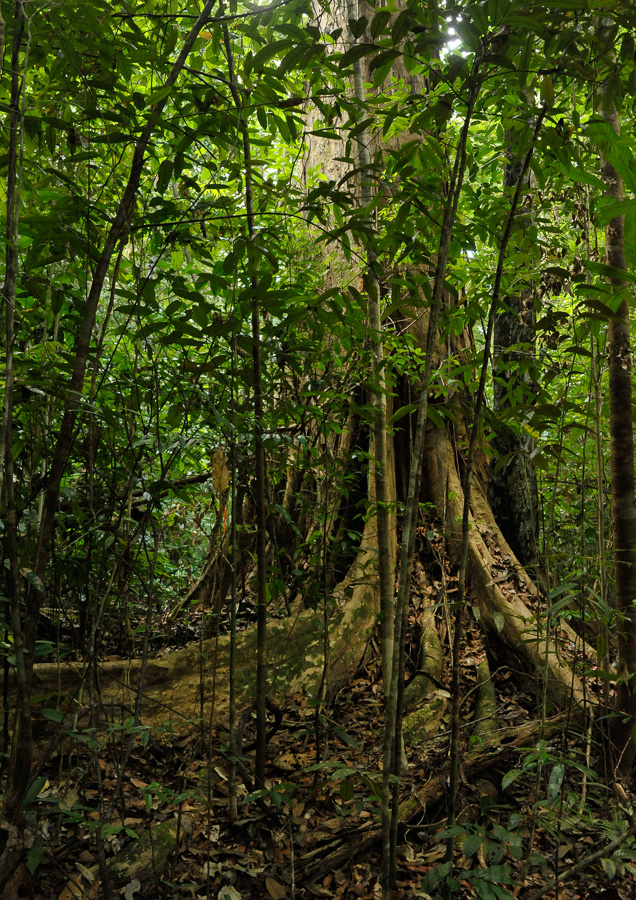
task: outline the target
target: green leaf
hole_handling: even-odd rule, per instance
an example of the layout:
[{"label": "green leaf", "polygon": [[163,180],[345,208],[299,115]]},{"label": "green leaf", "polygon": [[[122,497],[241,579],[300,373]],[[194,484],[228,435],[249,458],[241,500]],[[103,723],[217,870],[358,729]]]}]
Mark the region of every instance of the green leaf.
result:
[{"label": "green leaf", "polygon": [[541,84],[540,93],[541,100],[546,108],[550,109],[554,106],[555,96],[554,85],[552,79],[549,75],[545,75],[542,80]]},{"label": "green leaf", "polygon": [[58,710],[50,708],[46,708],[41,710],[41,715],[45,718],[57,723],[60,723],[64,721],[64,715]]},{"label": "green leaf", "polygon": [[27,852],[26,857],[26,865],[32,876],[38,867],[44,856],[45,850],[45,844],[43,840],[39,838],[37,838]]},{"label": "green leaf", "polygon": [[341,798],[343,802],[347,802],[353,799],[354,795],[354,786],[353,779],[349,777],[343,780],[340,784],[339,792]]},{"label": "green leaf", "polygon": [[427,894],[432,894],[440,883],[445,879],[450,872],[451,868],[451,862],[446,860],[442,865],[438,866],[433,865],[425,875],[422,881],[421,887],[423,892]]},{"label": "green leaf", "polygon": [[517,900],[513,895],[500,885],[496,883],[492,883],[491,887],[495,894],[498,900]]},{"label": "green leaf", "polygon": [[497,897],[492,888],[487,882],[480,880],[473,881],[473,885],[476,895],[483,900],[497,900]]},{"label": "green leaf", "polygon": [[338,725],[334,725],[334,731],[337,736],[345,743],[349,746],[356,750],[360,750],[360,747],[357,741],[342,727]]},{"label": "green leaf", "polygon": [[357,43],[345,52],[340,59],[339,64],[340,68],[346,68],[354,62],[375,52],[376,48],[374,44],[364,43]]},{"label": "green leaf", "polygon": [[380,52],[374,57],[369,66],[369,71],[371,72],[379,68],[392,65],[393,61],[401,55],[397,50],[392,49],[388,49]]},{"label": "green leaf", "polygon": [[32,802],[36,799],[46,783],[47,779],[41,775],[33,781],[26,790],[23,800],[23,807],[27,807]]},{"label": "green leaf", "polygon": [[390,20],[391,16],[391,12],[387,9],[378,9],[374,15],[371,24],[371,34],[374,39],[376,39],[382,34]]},{"label": "green leaf", "polygon": [[390,426],[394,425],[398,421],[405,416],[418,410],[420,404],[416,403],[405,405],[397,409],[390,418],[388,424]]},{"label": "green leaf", "polygon": [[173,90],[173,86],[168,86],[164,85],[149,95],[146,101],[146,105],[153,106],[168,97],[172,90]]},{"label": "green leaf", "polygon": [[504,791],[522,774],[522,770],[517,769],[513,769],[506,772],[502,778],[502,791]]},{"label": "green leaf", "polygon": [[602,858],[601,863],[605,872],[610,880],[614,878],[617,872],[616,862],[611,858]]},{"label": "green leaf", "polygon": [[398,15],[392,27],[392,38],[395,44],[400,43],[418,22],[416,11],[409,9],[403,9]]},{"label": "green leaf", "polygon": [[553,766],[551,771],[548,783],[548,796],[551,801],[555,800],[559,793],[563,782],[565,768],[562,763],[558,763]]},{"label": "green leaf", "polygon": [[267,44],[257,52],[252,61],[252,67],[253,71],[261,71],[267,62],[278,55],[282,54],[282,52],[294,46],[293,42],[289,38],[278,40]]},{"label": "green leaf", "polygon": [[467,859],[471,857],[476,853],[483,843],[483,839],[482,835],[476,834],[468,834],[463,842],[462,848],[464,856]]},{"label": "green leaf", "polygon": [[454,26],[457,33],[468,48],[475,53],[479,52],[481,48],[481,38],[478,30],[471,22],[465,21],[458,21]]},{"label": "green leaf", "polygon": [[31,585],[36,588],[39,592],[44,593],[45,589],[43,584],[41,580],[33,570],[27,569],[23,569],[22,574]]},{"label": "green leaf", "polygon": [[636,199],[629,200],[604,202],[598,204],[597,210],[594,218],[596,223],[599,227],[603,227],[608,224],[613,219],[622,216],[629,216],[636,211]]},{"label": "green leaf", "polygon": [[597,262],[590,260],[584,260],[583,264],[590,272],[615,281],[626,282],[632,284],[636,284],[636,275],[631,273],[614,267],[607,264]]},{"label": "green leaf", "polygon": [[493,616],[494,623],[498,634],[502,632],[505,626],[506,622],[505,617],[502,613],[498,611],[494,611]]},{"label": "green leaf", "polygon": [[348,24],[352,35],[357,41],[364,33],[368,25],[368,20],[366,16],[362,16],[357,19],[350,19]]}]

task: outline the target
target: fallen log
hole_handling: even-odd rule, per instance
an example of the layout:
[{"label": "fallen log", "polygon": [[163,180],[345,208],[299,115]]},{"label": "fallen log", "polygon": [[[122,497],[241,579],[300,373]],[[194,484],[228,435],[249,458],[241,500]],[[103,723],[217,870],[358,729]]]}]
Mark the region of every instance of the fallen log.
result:
[{"label": "fallen log", "polygon": [[[496,742],[472,751],[462,756],[462,771],[465,783],[472,784],[483,774],[492,774],[493,769],[511,768],[511,762],[520,749],[531,746],[541,732],[545,740],[563,732],[564,725],[581,726],[585,720],[582,710],[575,709],[561,713],[543,723],[535,721],[516,727],[501,728],[497,731]],[[303,878],[313,882],[320,882],[325,876],[373,848],[381,842],[381,829],[370,823],[345,831],[305,854],[298,862],[298,868],[303,872]],[[444,799],[447,788],[447,772],[444,771],[432,777],[422,786],[414,790],[412,796],[400,803],[398,817],[399,824],[403,826],[423,817],[432,808]]]}]

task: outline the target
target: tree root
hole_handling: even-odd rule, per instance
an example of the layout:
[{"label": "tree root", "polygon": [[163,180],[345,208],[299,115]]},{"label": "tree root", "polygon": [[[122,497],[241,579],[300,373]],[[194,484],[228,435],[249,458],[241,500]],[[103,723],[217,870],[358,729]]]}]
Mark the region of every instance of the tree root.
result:
[{"label": "tree root", "polygon": [[[572,702],[582,706],[591,702],[589,694],[551,636],[552,632],[539,613],[532,610],[538,599],[537,590],[523,567],[519,564],[496,524],[483,493],[475,479],[469,537],[469,571],[476,604],[487,627],[510,647],[519,651],[534,670],[545,678],[548,694],[559,707],[565,708]],[[428,469],[427,478],[438,513],[443,518],[451,556],[458,557],[461,544],[461,521],[463,502],[463,493],[450,438],[446,430],[434,428],[428,433],[429,451],[426,455]],[[585,661],[586,670],[598,666],[596,652],[559,621],[553,623],[570,638],[576,637],[575,653]],[[505,568],[492,556],[497,551],[506,561]]]},{"label": "tree root", "polygon": [[[363,825],[357,828],[348,829],[304,855],[297,865],[306,880],[318,882],[328,874],[378,845],[381,840],[381,829],[372,825]],[[468,753],[462,759],[462,770],[466,783],[473,784],[482,773],[492,775],[492,769],[507,770],[519,749],[532,743],[541,731],[541,722],[535,721],[518,727],[498,729],[496,742]],[[425,813],[444,799],[447,788],[447,773],[443,772],[434,776],[399,806],[398,821],[403,826],[421,819]],[[561,713],[543,723],[543,737],[547,739],[562,732],[565,725],[583,724],[584,716],[580,710]]]},{"label": "tree root", "polygon": [[[171,721],[177,728],[213,714],[216,722],[227,715],[229,670],[229,636],[220,636],[168,652],[147,662],[142,708],[142,722],[150,727]],[[366,523],[357,557],[343,581],[336,587],[329,598],[329,654],[327,680],[330,689],[336,690],[353,676],[365,653],[368,640],[376,624],[379,604],[375,523],[370,516]],[[287,697],[300,693],[313,698],[318,696],[324,668],[324,638],[322,618],[312,609],[301,609],[290,618],[270,621],[267,626],[269,697],[280,706]],[[35,664],[33,683],[40,707],[66,709],[67,728],[72,728],[74,708],[81,704],[87,665],[83,663],[62,662]],[[142,661],[142,659],[110,660],[99,663],[99,674],[103,718],[128,718],[128,711],[134,708]],[[254,660],[256,647],[256,628],[237,634],[237,701],[241,706],[252,702],[255,692]],[[44,734],[50,732],[51,722],[45,718],[40,723]],[[34,710],[37,728],[40,718]]]}]

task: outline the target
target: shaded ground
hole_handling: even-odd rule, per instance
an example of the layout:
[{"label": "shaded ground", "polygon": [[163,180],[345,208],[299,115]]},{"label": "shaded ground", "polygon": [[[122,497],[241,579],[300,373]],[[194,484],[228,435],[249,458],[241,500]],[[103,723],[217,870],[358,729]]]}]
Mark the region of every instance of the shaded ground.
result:
[{"label": "shaded ground", "polygon": [[[36,874],[33,882],[22,872],[22,896],[58,898],[101,896],[96,835],[102,834],[105,860],[120,859],[112,894],[133,898],[211,897],[229,900],[244,898],[379,898],[380,849],[370,836],[378,824],[382,717],[378,643],[375,635],[370,646],[370,660],[319,716],[303,695],[288,700],[270,742],[267,792],[247,802],[248,788],[239,783],[239,819],[229,823],[227,732],[223,724],[202,731],[193,726],[188,733],[140,729],[112,821],[100,823],[100,814],[116,786],[127,728],[114,727],[92,748],[88,740],[66,739],[50,757],[31,808],[37,816],[29,865]],[[569,729],[566,721],[543,742],[538,732],[526,747],[505,754],[475,777],[462,770],[457,833],[457,896],[501,900],[507,895],[529,897],[533,891],[625,830],[632,810],[620,807],[602,780],[600,735],[597,731]],[[436,877],[444,858],[444,797],[425,808],[417,804],[400,832],[399,897],[437,897]],[[560,891],[560,898],[636,899],[636,845],[632,837],[613,856],[590,867]],[[525,689],[522,663],[491,657],[498,723],[508,740],[511,727],[522,729],[534,721],[537,704],[536,692]],[[463,759],[480,750],[473,733],[477,666],[486,653],[480,624],[470,617],[462,659]],[[447,715],[435,736],[424,745],[408,748],[409,768],[401,791],[405,802],[447,769],[448,726]],[[410,643],[413,669],[424,596],[416,591],[411,616]],[[245,767],[250,770],[251,715],[242,718]],[[442,604],[436,614],[442,645],[448,646],[446,610]],[[447,661],[441,677],[443,685],[451,684]],[[99,754],[99,779],[93,764],[95,749]],[[447,578],[446,591],[452,593],[454,580]],[[439,591],[440,582],[433,580],[431,592]]]}]

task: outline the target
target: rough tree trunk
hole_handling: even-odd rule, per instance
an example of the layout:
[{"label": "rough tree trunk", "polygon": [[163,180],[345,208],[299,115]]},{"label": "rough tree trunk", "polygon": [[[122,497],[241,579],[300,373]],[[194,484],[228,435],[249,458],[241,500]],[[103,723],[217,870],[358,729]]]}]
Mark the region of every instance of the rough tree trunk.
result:
[{"label": "rough tree trunk", "polygon": [[[636,609],[634,605],[636,598],[636,500],[634,476],[634,450],[632,412],[632,359],[631,355],[629,297],[626,284],[615,276],[611,281],[620,303],[614,317],[609,320],[607,346],[609,376],[612,513],[615,571],[615,594],[618,646],[618,687],[616,707],[618,715],[613,721],[612,732],[618,755],[619,770],[624,774],[631,772],[636,754],[636,744],[632,733],[636,718]],[[618,270],[627,270],[624,240],[624,215],[612,219],[605,229],[607,264]],[[609,195],[616,201],[623,200],[623,182],[614,167],[606,157],[602,163],[602,173]],[[617,110],[612,104],[608,109],[602,108],[602,115],[617,135],[620,129]]]},{"label": "rough tree trunk", "polygon": [[[536,443],[532,433],[524,427],[511,428],[505,416],[512,406],[528,405],[537,388],[532,375],[535,334],[534,286],[527,282],[514,292],[507,294],[495,322],[493,357],[494,413],[501,417],[492,444],[496,452],[490,480],[489,497],[492,510],[505,538],[523,566],[536,566],[539,558],[538,535],[538,497],[536,471],[531,455]],[[507,136],[509,150],[504,172],[504,192],[512,195],[520,179],[526,148],[519,148],[520,136],[509,132]],[[529,197],[517,217],[521,225],[514,228],[512,254],[521,253],[523,246],[523,233],[530,223]],[[524,186],[531,187],[532,177],[529,169]],[[519,419],[520,414],[518,408],[514,418]]]}]

